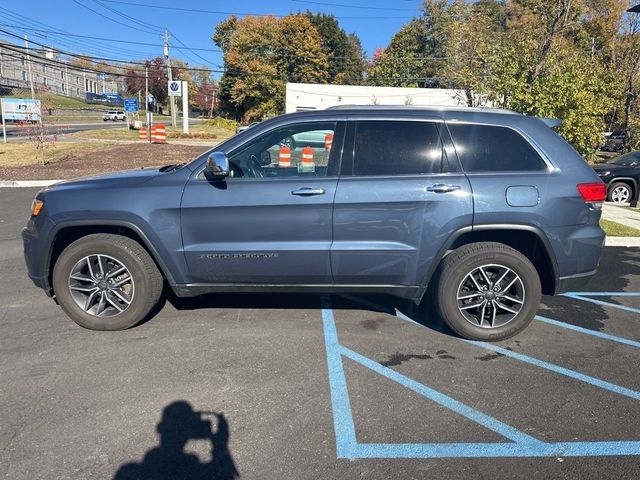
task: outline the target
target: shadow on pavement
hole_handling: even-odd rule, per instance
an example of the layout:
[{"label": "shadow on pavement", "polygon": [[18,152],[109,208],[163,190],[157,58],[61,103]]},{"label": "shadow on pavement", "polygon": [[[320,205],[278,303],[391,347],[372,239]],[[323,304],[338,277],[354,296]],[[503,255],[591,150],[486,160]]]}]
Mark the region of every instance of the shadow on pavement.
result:
[{"label": "shadow on pavement", "polygon": [[[114,480],[167,480],[171,479],[218,480],[232,480],[240,477],[228,447],[229,435],[229,426],[223,413],[194,411],[191,405],[185,401],[176,401],[164,408],[161,420],[156,427],[160,437],[160,444],[146,453],[141,463],[129,463],[121,466],[114,476]],[[184,447],[189,440],[210,440],[212,450],[212,461],[203,464],[196,455],[184,452]],[[217,427],[214,434],[211,421],[202,417],[213,416],[217,421]]]}]

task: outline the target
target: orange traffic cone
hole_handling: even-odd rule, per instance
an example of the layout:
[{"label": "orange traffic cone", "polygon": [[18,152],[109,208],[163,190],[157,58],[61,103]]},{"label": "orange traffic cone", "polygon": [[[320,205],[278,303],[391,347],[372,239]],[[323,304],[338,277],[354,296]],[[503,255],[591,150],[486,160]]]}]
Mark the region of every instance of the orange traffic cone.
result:
[{"label": "orange traffic cone", "polygon": [[281,146],[279,152],[279,158],[278,163],[279,167],[290,167],[291,165],[291,151],[289,147],[285,146]]},{"label": "orange traffic cone", "polygon": [[304,172],[315,172],[315,166],[313,158],[313,154],[314,152],[312,147],[307,146],[302,149],[302,159],[299,165],[299,171]]},{"label": "orange traffic cone", "polygon": [[155,135],[153,139],[154,143],[166,143],[166,129],[165,125],[161,124],[155,126]]},{"label": "orange traffic cone", "polygon": [[325,137],[324,147],[327,151],[331,149],[334,136],[334,134],[332,133],[327,133]]}]

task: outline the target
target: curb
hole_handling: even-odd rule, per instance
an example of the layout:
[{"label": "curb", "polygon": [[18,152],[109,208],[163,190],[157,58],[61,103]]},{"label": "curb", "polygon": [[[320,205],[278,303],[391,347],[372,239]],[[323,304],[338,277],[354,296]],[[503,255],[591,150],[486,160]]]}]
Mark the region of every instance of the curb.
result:
[{"label": "curb", "polygon": [[613,237],[607,236],[605,242],[605,246],[610,247],[640,247],[640,237]]},{"label": "curb", "polygon": [[46,187],[64,181],[60,179],[61,180],[10,180],[6,181],[0,180],[0,188],[30,187]]}]

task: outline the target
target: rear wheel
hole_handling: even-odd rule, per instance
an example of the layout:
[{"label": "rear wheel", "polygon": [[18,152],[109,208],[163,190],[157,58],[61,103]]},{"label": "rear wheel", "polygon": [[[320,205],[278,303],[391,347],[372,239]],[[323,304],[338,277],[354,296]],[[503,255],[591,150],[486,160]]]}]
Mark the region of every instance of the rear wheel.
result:
[{"label": "rear wheel", "polygon": [[610,187],[608,193],[608,200],[615,203],[626,203],[630,201],[632,196],[632,191],[631,187],[627,184],[623,182],[614,182]]},{"label": "rear wheel", "polygon": [[443,261],[438,283],[436,303],[439,313],[449,327],[464,338],[478,340],[495,341],[507,338],[520,332],[530,323],[539,307],[541,295],[541,286],[539,277],[535,268],[523,254],[504,244],[489,242],[481,242],[463,246],[448,255]]},{"label": "rear wheel", "polygon": [[55,263],[53,275],[53,288],[59,303],[67,315],[77,323],[86,328],[96,330],[119,330],[128,328],[142,321],[159,300],[162,291],[163,279],[155,263],[145,249],[132,239],[118,235],[106,234],[93,234],[82,238],[69,245],[61,254]]}]

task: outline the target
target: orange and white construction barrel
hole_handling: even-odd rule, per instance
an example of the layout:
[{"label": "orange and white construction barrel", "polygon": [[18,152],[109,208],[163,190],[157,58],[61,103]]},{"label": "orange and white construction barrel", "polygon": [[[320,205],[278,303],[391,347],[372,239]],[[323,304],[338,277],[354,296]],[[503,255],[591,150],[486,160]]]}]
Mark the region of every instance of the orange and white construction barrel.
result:
[{"label": "orange and white construction barrel", "polygon": [[290,167],[291,165],[291,150],[289,147],[285,146],[281,146],[279,150],[278,166],[281,167]]},{"label": "orange and white construction barrel", "polygon": [[161,124],[154,126],[155,130],[155,135],[152,129],[152,138],[154,143],[166,143],[166,129],[165,125]]}]

